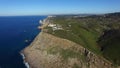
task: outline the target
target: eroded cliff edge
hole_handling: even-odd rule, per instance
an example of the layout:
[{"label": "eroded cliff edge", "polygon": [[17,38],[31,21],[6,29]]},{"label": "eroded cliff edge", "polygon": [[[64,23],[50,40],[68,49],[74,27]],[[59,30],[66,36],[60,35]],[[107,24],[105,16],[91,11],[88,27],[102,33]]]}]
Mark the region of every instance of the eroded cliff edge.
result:
[{"label": "eroded cliff edge", "polygon": [[[108,61],[102,57],[98,55],[97,55],[80,45],[73,42],[69,40],[58,37],[53,35],[46,32],[47,31],[43,29],[39,34],[38,35],[32,43],[22,51],[25,55],[25,62],[26,60],[29,64],[31,68],[115,68],[112,63]],[[44,22],[42,29],[43,28],[46,27],[44,26],[45,24],[47,26],[48,25],[48,21],[47,20],[47,25]],[[48,18],[46,19],[48,20]]]},{"label": "eroded cliff edge", "polygon": [[26,58],[25,60],[29,63],[31,68],[78,68],[76,67],[81,68],[114,68],[111,63],[107,61],[102,58],[97,56],[91,52],[79,45],[75,43],[65,39],[59,38],[44,32],[41,32],[35,39],[31,44],[31,45],[24,49],[23,52],[24,53]]}]

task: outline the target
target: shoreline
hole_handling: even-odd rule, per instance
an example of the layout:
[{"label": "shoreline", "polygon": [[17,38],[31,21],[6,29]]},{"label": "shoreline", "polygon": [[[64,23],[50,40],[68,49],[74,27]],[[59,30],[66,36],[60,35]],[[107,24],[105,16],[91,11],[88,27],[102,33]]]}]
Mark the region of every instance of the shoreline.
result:
[{"label": "shoreline", "polygon": [[[77,44],[71,41],[65,39],[59,38],[49,34],[42,32],[35,38],[35,39],[31,44],[31,45],[25,48],[22,52],[23,58],[25,62],[25,65],[29,67],[26,68],[41,68],[39,67],[46,68],[61,68],[62,65],[64,67],[62,68],[66,67],[65,68],[67,68],[67,67],[69,64],[69,63],[65,64],[63,64],[59,55],[60,54],[54,55],[47,53],[46,48],[51,48],[52,46],[54,47],[59,46],[61,48],[68,49],[74,46],[76,48],[80,51],[80,54],[84,55],[87,51],[88,55],[87,57],[86,55],[86,59],[88,59],[91,61],[87,62],[87,64],[90,63],[91,65],[91,67],[89,68],[94,68],[92,67],[98,68],[98,67],[101,68],[114,68],[109,61],[107,61],[101,57],[97,56],[93,53],[81,46],[80,46]],[[70,59],[69,59],[70,64],[72,63],[79,63],[79,61],[75,60],[77,59],[72,58]],[[81,59],[80,62],[84,62],[82,60],[84,59]],[[102,65],[99,67],[99,66],[98,62],[99,63]],[[37,44],[40,43],[39,46],[40,44],[39,48]],[[46,43],[51,43],[50,45]],[[95,65],[94,64],[93,62],[95,62]],[[83,66],[84,68],[84,63]],[[72,62],[73,61],[75,62]],[[72,68],[72,65],[71,66]],[[95,66],[96,65],[96,67]]]},{"label": "shoreline", "polygon": [[[22,56],[23,62],[27,68],[31,68],[29,62],[25,59],[27,59],[26,56],[27,54],[23,51],[28,47],[33,43],[34,43],[34,41],[37,37],[42,31],[38,33],[38,34],[29,45],[22,50],[21,49],[20,55]],[[49,21],[48,22],[49,16],[48,16],[44,19],[39,21],[40,26],[37,26],[39,27],[37,28],[41,30],[48,25]]]},{"label": "shoreline", "polygon": [[24,54],[25,53],[20,52],[20,54],[22,57],[24,65],[28,68],[30,68],[30,67],[29,63],[25,60],[26,58]]},{"label": "shoreline", "polygon": [[[74,64],[77,64],[84,67],[85,68],[87,68],[87,64],[89,65],[90,63],[90,68],[114,68],[110,62],[99,56],[98,56],[92,52],[81,46],[69,40],[57,37],[50,34],[46,33],[42,30],[44,30],[43,28],[49,24],[49,19],[48,19],[49,17],[48,17],[43,20],[47,20],[42,23],[42,24],[43,25],[38,27],[43,27],[41,31],[35,38],[31,44],[23,49],[21,52],[21,54],[24,60],[24,64],[25,64],[27,68],[40,68],[38,67],[47,68],[59,68],[63,67],[64,68],[68,68],[70,65],[70,68],[74,66]],[[62,57],[58,54],[54,55],[49,53],[48,51],[47,53],[47,49],[49,52],[50,48],[54,48],[52,47],[59,47],[63,49],[64,50],[68,49],[68,50],[72,48],[72,49],[74,48],[73,52],[77,50],[78,51],[79,51],[80,56],[84,56],[84,58],[82,58],[82,59],[78,61],[77,58],[68,58],[69,63],[64,64],[62,60],[61,59]],[[86,62],[82,63],[85,59],[87,59]],[[101,66],[98,65],[100,64]],[[48,44],[49,43],[51,44]],[[90,61],[87,61],[88,60]]]},{"label": "shoreline", "polygon": [[38,29],[42,30],[43,28],[47,26],[50,22],[49,21],[50,16],[46,16],[48,17],[44,19],[39,21],[39,24],[42,26],[38,26]]}]

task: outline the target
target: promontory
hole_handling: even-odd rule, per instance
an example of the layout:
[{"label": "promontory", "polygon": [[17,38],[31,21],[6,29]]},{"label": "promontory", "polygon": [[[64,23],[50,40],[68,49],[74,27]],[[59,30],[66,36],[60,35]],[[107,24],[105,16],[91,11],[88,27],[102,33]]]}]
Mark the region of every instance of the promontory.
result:
[{"label": "promontory", "polygon": [[30,68],[119,68],[120,62],[120,38],[120,13],[110,13],[112,14],[96,15],[81,16],[79,15],[63,15],[49,16],[43,21],[41,26],[39,27],[38,27],[41,31],[36,37],[32,43],[21,52],[23,52],[25,56],[25,60],[30,66]]}]

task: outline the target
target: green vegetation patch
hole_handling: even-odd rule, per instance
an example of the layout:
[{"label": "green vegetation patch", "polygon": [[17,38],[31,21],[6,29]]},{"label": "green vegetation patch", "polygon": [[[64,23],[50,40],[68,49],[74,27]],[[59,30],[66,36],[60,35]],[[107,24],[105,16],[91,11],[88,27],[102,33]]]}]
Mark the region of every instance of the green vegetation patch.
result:
[{"label": "green vegetation patch", "polygon": [[[120,37],[118,37],[120,34],[120,33],[116,33],[112,34],[110,32],[107,36],[106,34],[107,37],[110,33],[110,37],[105,38],[101,39],[100,38],[106,33],[103,31],[116,30],[120,30],[120,13],[113,13],[113,14],[97,15],[90,16],[84,17],[65,16],[58,16],[54,17],[51,19],[53,24],[58,24],[62,26],[63,30],[57,30],[53,31],[52,28],[48,28],[48,33],[49,33],[62,38],[67,39],[81,45],[91,51],[95,53],[96,54],[104,56],[106,58],[112,62],[117,65],[120,65],[120,42],[119,44],[120,39],[119,39]],[[64,54],[63,57],[69,56],[72,57],[69,52],[73,53],[70,51],[72,50],[67,50],[69,51],[63,50],[61,48],[60,53],[61,55]],[[67,52],[66,53],[62,53],[62,51],[65,51]],[[77,56],[75,53],[74,54]],[[114,37],[115,36],[117,37]]]},{"label": "green vegetation patch", "polygon": [[[62,17],[64,18],[58,17],[57,17],[53,19],[53,23],[56,24],[58,24],[62,26],[63,30],[58,30],[52,31],[52,29],[48,29],[48,33],[50,33],[56,36],[67,39],[79,44],[92,51],[98,54],[100,54],[100,50],[98,46],[97,45],[96,41],[99,36],[99,32],[96,31],[92,29],[94,27],[91,27],[91,30],[90,27],[89,29],[90,25],[88,27],[88,23],[84,22],[85,21],[81,21],[78,19],[70,18],[66,18]],[[97,28],[99,27],[97,26],[93,26]],[[93,25],[95,25],[94,23]]]},{"label": "green vegetation patch", "polygon": [[103,56],[114,63],[116,65],[120,65],[120,30],[108,30],[110,31],[106,31],[102,37],[101,35],[101,38],[99,42],[98,42],[101,46],[102,48]]},{"label": "green vegetation patch", "polygon": [[57,47],[53,47],[49,49],[48,50],[47,52],[51,54],[55,54],[55,55],[59,53],[59,54],[64,60],[68,60],[68,58],[79,58],[77,59],[81,58],[81,55],[77,52],[73,51],[75,50],[69,49],[65,49],[61,48],[58,46],[59,47],[55,46]]}]

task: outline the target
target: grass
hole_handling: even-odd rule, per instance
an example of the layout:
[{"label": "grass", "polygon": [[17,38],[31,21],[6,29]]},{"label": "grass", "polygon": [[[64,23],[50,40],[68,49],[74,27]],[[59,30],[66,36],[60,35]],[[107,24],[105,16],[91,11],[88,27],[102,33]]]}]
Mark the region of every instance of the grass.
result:
[{"label": "grass", "polygon": [[[119,55],[120,51],[120,42],[119,44],[120,39],[114,38],[116,39],[112,39],[108,38],[109,39],[102,39],[102,41],[98,43],[97,40],[98,42],[100,38],[103,34],[105,30],[120,29],[120,15],[114,16],[114,13],[113,16],[108,15],[107,17],[101,16],[95,16],[81,17],[77,18],[71,17],[63,17],[65,16],[59,17],[60,16],[53,18],[52,19],[52,23],[61,25],[63,29],[64,30],[57,30],[53,31],[52,28],[46,28],[48,29],[48,33],[49,33],[62,38],[67,39],[81,45],[86,48],[95,53],[96,54],[104,56],[106,58],[115,64],[116,64],[120,65],[120,53]],[[69,50],[62,50],[61,48],[60,53],[64,58],[73,57],[75,57],[70,54],[72,54],[77,56],[76,53],[73,52]],[[102,51],[101,52],[101,47],[99,46],[105,46],[106,48]],[[112,35],[110,36],[112,36],[116,35],[114,34]],[[65,53],[63,52],[61,51],[65,51]],[[103,41],[105,40],[105,42]],[[70,25],[72,26],[69,26]]]},{"label": "grass", "polygon": [[71,68],[80,68],[80,66],[76,64],[73,64],[75,65]]},{"label": "grass", "polygon": [[[105,57],[116,65],[120,65],[120,54],[119,53],[120,53],[120,42],[119,41],[120,41],[120,31],[119,30],[111,30],[110,32],[113,33],[110,35],[110,33],[107,33],[105,36],[105,37],[101,38],[105,40],[99,41],[100,44],[102,45],[102,47],[104,47],[104,49],[102,51],[103,52],[103,56]],[[107,38],[106,38],[107,37]]]},{"label": "grass", "polygon": [[[85,54],[80,54],[80,53],[75,51],[74,48],[65,49],[58,47],[60,46],[54,46],[56,47],[52,47],[47,50],[48,53],[51,54],[55,55],[58,54],[62,57],[63,61],[62,59],[63,62],[68,62],[68,59],[71,58],[75,58],[79,61],[80,61],[85,64],[87,62]],[[80,65],[74,64],[73,68],[80,68]],[[88,66],[87,63],[86,66]]]},{"label": "grass", "polygon": [[[63,18],[56,18],[53,20],[54,24],[58,24],[62,26],[64,30],[57,30],[53,32],[51,28],[50,30],[49,28],[48,33],[54,34],[53,35],[67,39],[77,43],[84,46],[86,48],[87,48],[92,51],[98,54],[100,54],[100,51],[98,50],[100,50],[98,46],[97,45],[96,40],[98,37],[98,33],[93,31],[94,30],[88,30],[90,29],[82,25],[84,24],[81,23],[77,23],[79,22],[73,19],[69,20],[67,20]],[[71,27],[68,26],[71,25]]]},{"label": "grass", "polygon": [[74,51],[70,49],[65,49],[61,48],[58,46],[59,47],[55,46],[57,47],[53,47],[49,49],[48,50],[47,52],[51,54],[55,54],[59,53],[61,57],[65,60],[68,60],[68,58],[80,58],[81,56],[79,53]]}]

